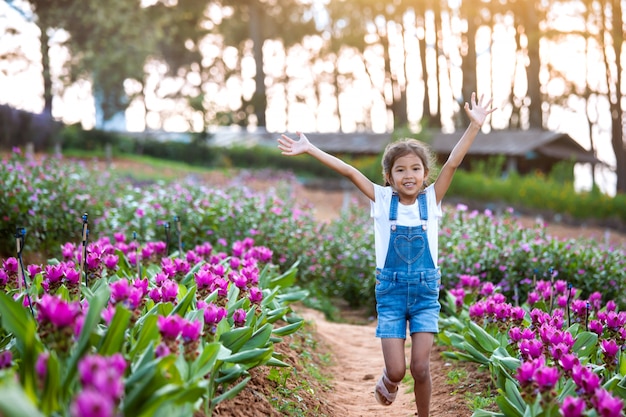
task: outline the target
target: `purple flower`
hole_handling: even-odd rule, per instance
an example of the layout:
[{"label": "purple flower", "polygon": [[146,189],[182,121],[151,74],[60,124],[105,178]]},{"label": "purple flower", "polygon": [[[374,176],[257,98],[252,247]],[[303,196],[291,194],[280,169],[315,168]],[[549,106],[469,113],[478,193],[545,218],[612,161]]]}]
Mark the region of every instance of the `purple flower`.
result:
[{"label": "purple flower", "polygon": [[125,279],[120,279],[109,284],[111,292],[111,299],[114,304],[121,302],[127,299],[130,294],[130,286],[129,282]]},{"label": "purple flower", "polygon": [[11,367],[12,363],[12,354],[10,350],[5,350],[0,353],[0,369],[6,369]]},{"label": "purple flower", "polygon": [[218,307],[211,303],[207,305],[204,311],[204,319],[205,323],[212,325],[218,324],[227,314],[227,310],[221,307]]},{"label": "purple flower", "polygon": [[119,257],[116,255],[106,255],[103,260],[105,267],[109,270],[116,270],[119,261]]},{"label": "purple flower", "polygon": [[576,355],[569,353],[563,355],[558,359],[558,363],[564,371],[568,375],[572,372],[574,368],[580,365],[579,359]]},{"label": "purple flower", "polygon": [[171,340],[175,340],[179,335],[181,333],[182,327],[181,317],[175,314],[170,316],[159,316],[157,323],[160,333],[163,338]]},{"label": "purple flower", "polygon": [[46,265],[44,271],[44,275],[46,280],[50,283],[57,283],[61,281],[63,277],[65,272],[62,264],[58,264],[56,265]]},{"label": "purple flower", "polygon": [[17,259],[13,257],[8,257],[3,263],[3,267],[4,269],[9,275],[13,273],[17,273],[18,269],[18,263]]},{"label": "purple flower", "polygon": [[72,417],[114,417],[114,404],[112,399],[92,388],[81,391],[75,398],[70,408],[70,413]]},{"label": "purple flower", "polygon": [[535,362],[528,361],[530,362],[522,362],[518,368],[515,376],[519,383],[521,387],[529,386],[533,381],[534,376],[536,368]]},{"label": "purple flower", "polygon": [[233,314],[233,320],[236,327],[241,327],[245,324],[246,318],[246,314],[245,310],[241,309],[234,310],[236,311]]},{"label": "purple flower", "polygon": [[49,357],[49,353],[47,352],[42,352],[38,357],[35,366],[35,370],[37,374],[37,375],[41,381],[45,381],[45,379],[47,375],[47,366]]},{"label": "purple flower", "polygon": [[598,320],[590,320],[588,324],[589,329],[590,331],[595,333],[599,336],[601,336],[603,332],[603,327],[602,323]]},{"label": "purple flower", "polygon": [[69,303],[57,297],[48,294],[44,294],[38,303],[39,314],[37,316],[37,320],[41,323],[48,322],[57,327],[68,327],[73,325],[77,317],[80,313],[80,305],[77,303]]},{"label": "purple flower", "polygon": [[582,398],[569,396],[564,399],[563,404],[560,408],[560,412],[563,417],[582,417],[585,410],[585,402]]},{"label": "purple flower", "polygon": [[81,272],[76,269],[67,267],[65,270],[65,280],[69,283],[73,285],[78,285],[80,281],[81,277]]},{"label": "purple flower", "polygon": [[558,381],[560,376],[557,368],[545,366],[537,368],[534,374],[534,378],[537,384],[540,391],[543,392],[549,391],[555,386]]},{"label": "purple flower", "polygon": [[198,340],[202,329],[202,323],[198,320],[191,322],[185,321],[182,327],[182,337],[184,342],[188,342]]},{"label": "purple flower", "polygon": [[542,355],[543,349],[543,343],[536,339],[523,339],[519,344],[520,353],[527,359],[534,359],[538,358]]},{"label": "purple flower", "polygon": [[81,359],[78,364],[78,370],[81,383],[84,386],[93,385],[95,377],[98,373],[102,372],[107,369],[107,362],[105,358],[99,355],[87,355]]},{"label": "purple flower", "polygon": [[254,304],[260,304],[263,298],[263,292],[257,287],[252,287],[249,292],[249,300]]},{"label": "purple flower", "polygon": [[585,366],[575,366],[572,371],[572,378],[576,385],[585,393],[591,396],[600,385],[600,377],[596,374],[589,368]]},{"label": "purple flower", "polygon": [[172,302],[176,301],[179,289],[178,285],[175,281],[171,280],[166,280],[163,284],[161,288],[161,296],[163,302]]},{"label": "purple flower", "polygon": [[152,300],[154,303],[158,303],[162,301],[161,293],[159,289],[160,288],[154,288],[149,291],[148,295]]},{"label": "purple flower", "polygon": [[621,347],[617,345],[617,344],[614,339],[609,340],[605,340],[603,339],[600,343],[601,350],[602,350],[606,358],[615,358]]},{"label": "purple flower", "polygon": [[7,284],[8,280],[8,275],[4,269],[0,269],[0,286],[4,286]]},{"label": "purple flower", "polygon": [[623,403],[621,399],[612,396],[609,392],[604,389],[597,389],[594,395],[591,400],[592,403],[597,412],[600,417],[606,417],[621,416],[622,414]]},{"label": "purple flower", "polygon": [[170,355],[171,352],[168,346],[162,343],[160,344],[159,344],[155,350],[155,356],[158,358],[164,357]]},{"label": "purple flower", "polygon": [[241,290],[243,290],[247,288],[247,283],[248,285],[247,279],[245,276],[238,274],[234,274],[232,278],[232,282]]}]

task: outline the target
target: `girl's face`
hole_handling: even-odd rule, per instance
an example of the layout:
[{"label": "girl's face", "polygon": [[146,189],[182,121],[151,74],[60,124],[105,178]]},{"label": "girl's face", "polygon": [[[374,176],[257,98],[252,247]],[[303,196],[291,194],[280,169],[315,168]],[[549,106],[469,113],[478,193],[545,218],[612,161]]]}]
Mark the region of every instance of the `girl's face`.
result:
[{"label": "girl's face", "polygon": [[398,194],[400,198],[400,202],[404,204],[414,204],[418,194],[422,191],[424,181],[428,174],[425,169],[423,162],[420,157],[415,154],[411,153],[395,159],[388,180],[389,183]]}]

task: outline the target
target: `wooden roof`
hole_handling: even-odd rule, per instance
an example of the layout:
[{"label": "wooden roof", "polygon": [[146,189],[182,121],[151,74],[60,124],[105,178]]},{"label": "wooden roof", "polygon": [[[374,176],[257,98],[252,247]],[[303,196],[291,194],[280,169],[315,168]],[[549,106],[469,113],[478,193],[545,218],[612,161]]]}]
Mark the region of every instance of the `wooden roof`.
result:
[{"label": "wooden roof", "polygon": [[[541,154],[548,157],[565,160],[573,159],[578,162],[601,163],[592,153],[585,149],[568,135],[563,133],[540,130],[496,130],[486,134],[479,134],[472,145],[468,153],[472,155],[504,155],[525,157],[530,158],[534,155]],[[450,153],[460,137],[460,133],[448,134],[439,133],[433,136],[432,147],[435,152],[445,154]]]},{"label": "wooden roof", "polygon": [[[566,160],[573,159],[578,162],[587,163],[602,163],[589,151],[584,148],[568,135],[564,133],[541,130],[494,130],[489,133],[479,133],[467,154],[472,155],[504,155],[529,158],[539,155],[551,158]],[[372,133],[364,132],[342,133],[306,133],[307,137],[321,149],[331,153],[358,154],[368,154],[373,155],[381,153],[387,144],[391,142],[391,133]],[[227,146],[235,144],[247,146],[258,145],[276,146],[276,141],[280,133],[261,131],[221,131],[214,134],[212,144],[219,146]],[[433,151],[441,155],[449,154],[462,135],[461,130],[453,133],[432,132],[430,141]],[[295,139],[295,133],[287,133]]]}]

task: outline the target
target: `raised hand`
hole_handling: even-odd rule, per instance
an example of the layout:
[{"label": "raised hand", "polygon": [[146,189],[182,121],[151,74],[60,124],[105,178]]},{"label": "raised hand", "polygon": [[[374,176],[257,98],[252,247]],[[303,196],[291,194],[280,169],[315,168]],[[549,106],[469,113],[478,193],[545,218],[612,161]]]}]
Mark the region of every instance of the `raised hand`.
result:
[{"label": "raised hand", "polygon": [[278,147],[283,155],[293,156],[306,153],[310,150],[311,146],[312,146],[307,137],[301,132],[297,132],[299,139],[297,141],[283,134],[278,140]]},{"label": "raised hand", "polygon": [[478,102],[476,100],[476,93],[472,93],[470,102],[472,103],[470,109],[470,104],[466,102],[464,108],[471,122],[481,126],[485,121],[487,116],[496,110],[496,108],[489,109],[493,99],[489,99],[484,105],[483,103],[484,99],[484,95],[481,96]]}]

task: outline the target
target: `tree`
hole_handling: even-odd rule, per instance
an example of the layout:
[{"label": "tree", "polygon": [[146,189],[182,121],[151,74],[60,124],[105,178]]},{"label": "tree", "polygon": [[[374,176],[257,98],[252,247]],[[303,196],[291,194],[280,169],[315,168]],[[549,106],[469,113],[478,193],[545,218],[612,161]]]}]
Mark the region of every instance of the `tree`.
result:
[{"label": "tree", "polygon": [[[236,47],[241,53],[245,53],[247,40],[251,42],[251,51],[255,64],[255,90],[251,100],[243,100],[242,109],[246,115],[254,114],[256,125],[260,127],[266,127],[266,120],[267,98],[263,48],[266,41],[270,39],[276,39],[281,40],[286,48],[295,42],[299,41],[305,36],[316,32],[311,6],[295,0],[276,1],[264,0],[220,0],[221,5],[229,9],[219,26],[219,30],[224,38],[225,44]],[[249,120],[245,120],[245,124],[249,124]]]},{"label": "tree", "polygon": [[606,0],[601,2],[601,9],[603,13],[603,22],[610,41],[609,45],[602,44],[603,55],[605,60],[607,84],[609,88],[609,99],[611,114],[611,144],[616,158],[616,174],[617,178],[616,191],[622,193],[626,192],[626,149],[624,139],[624,113],[622,83],[623,72],[622,57],[622,48],[624,41],[624,25],[621,0]]}]

